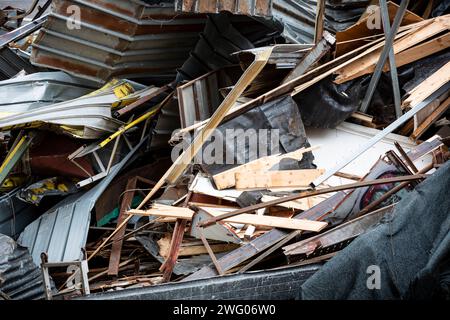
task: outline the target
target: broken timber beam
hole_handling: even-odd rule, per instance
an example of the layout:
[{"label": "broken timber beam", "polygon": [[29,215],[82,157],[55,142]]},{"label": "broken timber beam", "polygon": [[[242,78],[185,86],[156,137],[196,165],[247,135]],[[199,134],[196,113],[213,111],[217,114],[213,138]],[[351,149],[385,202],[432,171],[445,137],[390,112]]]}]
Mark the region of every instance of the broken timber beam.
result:
[{"label": "broken timber beam", "polygon": [[238,173],[244,173],[250,171],[267,171],[282,160],[287,158],[291,158],[300,161],[302,158],[304,153],[309,152],[318,148],[317,145],[316,147],[304,148],[288,153],[280,155],[274,155],[263,157],[239,166],[233,168],[217,174],[212,177],[218,190],[221,190],[233,187],[236,183],[235,175]]},{"label": "broken timber beam", "polygon": [[[260,253],[278,243],[283,243],[283,239],[284,239],[293,233],[286,230],[276,229],[272,229],[248,243],[218,259],[218,263],[224,272],[226,272],[252,257]],[[331,197],[323,201],[316,206],[294,217],[294,219],[306,219],[314,221],[321,220],[326,213],[331,211],[348,195],[344,192],[339,192]],[[206,266],[181,281],[185,281],[206,278],[216,275],[215,270],[208,266]]]},{"label": "broken timber beam", "polygon": [[[272,216],[260,216],[253,214],[241,214],[236,216],[232,216],[223,220],[223,222],[230,223],[244,224],[260,226],[309,231],[318,232],[326,227],[327,223],[323,222],[312,221],[301,219],[295,219]],[[171,216],[179,215],[180,219],[187,220],[185,221],[192,220],[194,213],[194,211],[188,208],[183,208],[184,213],[180,209],[171,214]],[[148,216],[157,211],[157,209],[149,212],[144,210],[129,210],[128,213],[134,215]],[[207,207],[200,207],[201,210],[205,211],[213,216],[220,216],[223,211]],[[192,218],[185,218],[189,216]]]},{"label": "broken timber beam", "polygon": [[[290,237],[295,237],[294,232],[289,232],[285,230],[276,229],[272,229],[248,243],[218,259],[218,263],[225,272],[241,264],[251,258],[259,254],[260,257],[282,245],[286,244]],[[347,191],[341,191],[334,194],[330,197],[322,201],[313,207],[295,216],[294,219],[304,219],[320,221],[327,217],[328,214],[336,209],[349,194]],[[412,161],[416,160],[438,148],[443,144],[439,136],[434,136],[408,152],[408,156]],[[215,270],[209,266],[206,266],[181,281],[186,281],[211,277],[216,275]],[[249,268],[254,261],[257,262],[256,259],[240,270],[242,272]]]},{"label": "broken timber beam", "polygon": [[316,13],[315,24],[314,43],[317,44],[320,42],[324,34],[325,8],[325,0],[318,0],[317,3]]},{"label": "broken timber beam", "polygon": [[236,189],[239,190],[268,189],[289,187],[290,188],[308,188],[310,183],[324,173],[325,169],[303,169],[299,170],[290,170],[274,171],[260,172],[256,171],[246,172],[238,172],[235,174],[236,184]]},{"label": "broken timber beam", "polygon": [[138,209],[142,208],[151,197],[166,183],[175,183],[184,172],[203,145],[206,140],[212,135],[213,131],[221,122],[245,90],[253,81],[262,70],[270,57],[273,48],[265,48],[258,51],[253,62],[246,70],[231,91],[226,97],[222,103],[214,113],[206,124],[201,130],[189,147],[181,154],[146,197],[138,207]]}]

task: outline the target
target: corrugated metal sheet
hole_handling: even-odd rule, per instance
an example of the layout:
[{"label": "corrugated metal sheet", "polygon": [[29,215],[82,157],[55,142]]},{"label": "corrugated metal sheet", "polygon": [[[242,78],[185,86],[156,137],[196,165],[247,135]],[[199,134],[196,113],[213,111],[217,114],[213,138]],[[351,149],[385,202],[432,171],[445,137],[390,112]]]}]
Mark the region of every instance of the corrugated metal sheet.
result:
[{"label": "corrugated metal sheet", "polygon": [[175,4],[176,10],[180,12],[203,13],[218,13],[222,11],[227,11],[236,14],[254,16],[268,17],[272,16],[272,0],[175,0]]},{"label": "corrugated metal sheet", "polygon": [[27,249],[20,246],[11,238],[1,234],[0,235],[0,290],[10,298],[15,300],[34,299],[44,298],[44,287],[42,283],[42,279],[41,272],[32,259]]},{"label": "corrugated metal sheet", "polygon": [[186,61],[178,71],[177,82],[185,80],[191,80],[201,76],[211,71],[230,65],[238,64],[238,58],[232,54],[242,50],[254,48],[254,44],[239,31],[234,26],[230,18],[227,14],[210,15],[204,30],[200,35],[200,39]]},{"label": "corrugated metal sheet", "polygon": [[229,67],[208,73],[177,88],[177,95],[180,112],[180,119],[182,128],[185,128],[194,124],[199,121],[202,121],[210,117],[224,99],[219,93],[219,89],[232,86],[236,83],[242,73],[240,67]]},{"label": "corrugated metal sheet", "polygon": [[[315,19],[317,7],[317,0],[273,0],[273,16],[275,20],[281,23],[284,27],[283,35],[290,43],[313,43],[315,26]],[[370,2],[369,0],[327,0],[325,10],[325,28],[332,33],[343,30],[356,22],[364,11],[366,7]]]},{"label": "corrugated metal sheet", "polygon": [[98,88],[98,85],[84,79],[77,79],[63,72],[42,72],[11,79],[0,82],[0,118],[18,113],[34,110],[47,105],[54,104],[78,98],[89,93]]},{"label": "corrugated metal sheet", "polygon": [[68,262],[80,259],[82,254],[81,250],[85,245],[89,228],[91,213],[96,201],[115,177],[131,158],[146,140],[144,139],[118,164],[113,167],[108,175],[102,181],[89,191],[79,194],[75,194],[66,198],[44,214],[38,219],[28,226],[20,236],[18,242],[29,249],[35,263],[40,265],[40,254],[45,251],[48,255],[49,262]]},{"label": "corrugated metal sheet", "polygon": [[[79,138],[90,139],[94,139],[99,138],[107,132],[114,132],[125,123],[113,118],[111,109],[114,104],[119,104],[124,101],[131,101],[139,99],[145,92],[144,86],[123,80],[117,82],[115,81],[93,93],[68,101],[41,107],[33,110],[29,110],[0,119],[0,128],[7,130],[14,128],[33,127],[39,127],[43,125],[51,125],[54,129]],[[118,97],[114,90],[125,85],[131,88],[131,94],[125,97]]]},{"label": "corrugated metal sheet", "polygon": [[[197,42],[199,33],[203,30],[207,18],[203,15],[182,14],[175,12],[173,0],[160,1],[153,5],[134,0],[98,0],[94,1],[80,0],[53,0],[53,10],[33,45],[32,56],[31,60],[33,64],[55,68],[84,77],[100,81],[105,81],[115,76],[128,77],[150,75],[158,76],[175,75],[177,70],[188,57],[190,52]],[[70,5],[77,5],[81,10],[81,29],[69,29],[71,16],[67,10]]]}]

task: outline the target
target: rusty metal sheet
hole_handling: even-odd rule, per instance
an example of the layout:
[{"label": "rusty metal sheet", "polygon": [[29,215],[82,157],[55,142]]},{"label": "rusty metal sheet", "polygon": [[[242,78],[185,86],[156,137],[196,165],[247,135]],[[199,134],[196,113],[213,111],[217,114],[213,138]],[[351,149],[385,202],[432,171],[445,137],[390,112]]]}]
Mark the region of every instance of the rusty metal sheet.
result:
[{"label": "rusty metal sheet", "polygon": [[264,17],[272,17],[272,4],[273,0],[176,0],[175,3],[176,10],[180,12],[203,13],[218,13],[222,11],[227,11],[234,14]]},{"label": "rusty metal sheet", "polygon": [[[53,8],[45,24],[40,31],[33,45],[31,61],[34,65],[49,67],[65,71],[86,78],[102,82],[114,77],[155,76],[174,76],[177,70],[189,56],[190,52],[198,41],[199,33],[203,31],[206,20],[206,15],[182,14],[175,12],[173,1],[163,0],[157,5],[150,5],[143,2],[131,0],[97,0],[93,1],[81,0],[53,0]],[[80,19],[78,25],[74,25],[71,6],[75,6],[80,9]]]}]

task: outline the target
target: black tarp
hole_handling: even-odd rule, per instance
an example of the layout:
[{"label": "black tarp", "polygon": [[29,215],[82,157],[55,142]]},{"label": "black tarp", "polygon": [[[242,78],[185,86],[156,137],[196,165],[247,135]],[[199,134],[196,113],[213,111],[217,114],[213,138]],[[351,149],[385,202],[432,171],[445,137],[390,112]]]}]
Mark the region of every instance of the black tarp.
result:
[{"label": "black tarp", "polygon": [[[278,99],[271,101],[253,109],[221,125],[217,129],[217,135],[204,144],[203,150],[209,150],[211,143],[218,144],[222,144],[224,152],[220,153],[221,161],[216,161],[216,163],[208,164],[203,161],[202,168],[208,173],[213,175],[224,171],[258,158],[264,155],[268,155],[292,152],[303,147],[310,147],[299,111],[297,105],[290,96],[285,96]],[[308,152],[303,155],[303,159],[295,164],[288,163],[282,164],[282,169],[300,169],[315,168],[312,164],[314,157],[312,152]],[[261,130],[267,130],[268,136],[266,141],[264,136],[266,132]],[[226,156],[233,158],[233,161],[227,161]],[[253,144],[254,142],[259,143],[258,148]],[[236,135],[226,134],[233,131]],[[246,132],[246,137],[239,132]],[[277,137],[274,130],[278,130]],[[274,136],[274,143],[270,142]],[[262,148],[266,148],[262,154]]]},{"label": "black tarp", "polygon": [[[450,161],[419,185],[398,203],[393,213],[370,231],[359,237],[327,263],[323,268],[302,285],[299,295],[300,299],[410,299],[450,298],[450,199],[448,191],[450,187]],[[373,284],[369,278],[375,274],[372,270],[373,266],[379,267],[381,280],[379,289],[369,289],[367,283]]]}]

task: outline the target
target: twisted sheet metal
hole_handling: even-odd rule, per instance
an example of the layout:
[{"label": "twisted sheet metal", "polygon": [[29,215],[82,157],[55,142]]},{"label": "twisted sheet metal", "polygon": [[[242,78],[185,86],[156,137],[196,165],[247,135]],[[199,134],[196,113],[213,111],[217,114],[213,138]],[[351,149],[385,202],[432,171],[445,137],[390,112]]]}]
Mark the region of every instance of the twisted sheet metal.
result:
[{"label": "twisted sheet metal", "polygon": [[144,138],[136,147],[132,149],[124,159],[119,163],[112,167],[108,176],[87,192],[74,194],[66,198],[45,213],[38,219],[26,227],[20,236],[18,242],[21,245],[28,248],[36,264],[40,264],[40,255],[43,251],[47,253],[49,262],[69,262],[78,260],[82,257],[82,253],[81,249],[85,246],[87,238],[92,210],[97,200],[116,176],[123,169],[146,140]]},{"label": "twisted sheet metal", "polygon": [[33,261],[27,249],[18,245],[14,240],[0,233],[0,290],[10,298],[14,300],[35,299],[39,299],[44,297],[44,288],[40,271]]},{"label": "twisted sheet metal", "polygon": [[[195,45],[206,21],[206,15],[183,14],[175,12],[173,0],[164,0],[152,5],[136,0],[54,0],[52,11],[33,45],[31,61],[36,65],[50,67],[65,71],[83,77],[103,82],[113,77],[153,76],[158,77],[174,76],[177,68],[182,65]],[[73,13],[73,8],[80,8],[80,28],[74,28]]]}]

